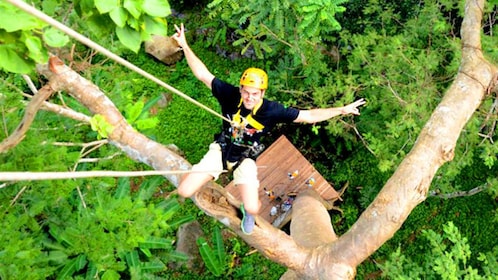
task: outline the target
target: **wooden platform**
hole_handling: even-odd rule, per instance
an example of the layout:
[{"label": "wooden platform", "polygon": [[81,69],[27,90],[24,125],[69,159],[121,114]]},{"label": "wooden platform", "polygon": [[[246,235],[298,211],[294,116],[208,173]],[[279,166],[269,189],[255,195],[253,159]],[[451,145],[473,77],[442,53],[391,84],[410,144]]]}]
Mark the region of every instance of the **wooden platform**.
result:
[{"label": "wooden platform", "polygon": [[[282,135],[269,147],[259,156],[256,162],[258,166],[258,177],[260,181],[259,196],[262,203],[260,216],[275,226],[280,228],[286,224],[291,218],[292,202],[295,195],[301,191],[309,188],[313,188],[326,200],[337,198],[339,195],[334,189],[317,171],[292,144],[286,137]],[[232,182],[225,188],[239,200],[242,200],[238,189]]]}]

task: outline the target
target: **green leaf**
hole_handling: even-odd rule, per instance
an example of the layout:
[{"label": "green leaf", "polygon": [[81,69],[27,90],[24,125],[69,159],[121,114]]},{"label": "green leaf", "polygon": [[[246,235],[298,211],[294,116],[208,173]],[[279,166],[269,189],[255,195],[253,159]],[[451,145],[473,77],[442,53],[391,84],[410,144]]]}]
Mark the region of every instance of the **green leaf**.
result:
[{"label": "green leaf", "polygon": [[101,280],[117,280],[121,279],[121,277],[119,273],[114,270],[106,270],[102,276]]},{"label": "green leaf", "polygon": [[87,262],[86,256],[82,254],[76,258],[75,267],[76,265],[76,271],[78,271],[82,269],[86,266]]},{"label": "green leaf", "polygon": [[167,259],[171,261],[182,262],[187,261],[189,260],[189,256],[188,256],[184,253],[176,251],[171,251],[166,253],[167,257]]},{"label": "green leaf", "polygon": [[171,14],[171,9],[169,5],[168,1],[156,0],[144,0],[142,7],[143,11],[147,14],[154,17],[166,17]]},{"label": "green leaf", "polygon": [[106,121],[106,120],[102,115],[98,114],[96,114],[90,119],[91,129],[98,132],[100,137],[107,138],[109,134],[111,134],[114,129],[114,127]]},{"label": "green leaf", "polygon": [[143,181],[143,182],[140,186],[139,190],[138,197],[141,200],[147,200],[151,198],[157,190],[160,185],[164,182],[164,177],[160,176],[153,176],[155,177],[150,177]]},{"label": "green leaf", "polygon": [[88,280],[94,280],[98,272],[96,264],[93,262],[89,262],[88,267],[86,271],[86,277],[84,277]]},{"label": "green leaf", "polygon": [[141,16],[142,12],[139,1],[131,0],[125,0],[123,4],[123,7],[136,19],[137,19]]},{"label": "green leaf", "polygon": [[59,273],[57,276],[57,279],[67,279],[71,277],[74,273],[82,269],[86,264],[87,263],[85,255],[79,255],[64,266],[64,267]]},{"label": "green leaf", "polygon": [[145,30],[148,34],[152,34],[161,35],[167,34],[167,25],[166,21],[162,18],[153,18],[147,15],[144,15],[145,29]]},{"label": "green leaf", "polygon": [[54,251],[50,251],[48,252],[48,256],[45,257],[44,261],[50,261],[61,264],[65,262],[68,258],[67,254],[62,251],[56,250]]},{"label": "green leaf", "polygon": [[127,252],[125,256],[126,261],[129,267],[138,268],[139,270],[140,266],[140,262],[138,252],[137,250],[133,250],[132,252]]},{"label": "green leaf", "polygon": [[97,10],[102,14],[108,13],[109,12],[119,7],[119,1],[115,0],[94,0]]},{"label": "green leaf", "polygon": [[153,255],[151,251],[152,250],[150,250],[146,248],[139,248],[142,253],[148,258],[151,258]]},{"label": "green leaf", "polygon": [[17,52],[11,48],[15,46],[11,44],[7,45],[0,45],[0,69],[4,69],[6,72],[10,72],[23,74],[27,74],[33,71],[35,66],[34,64],[27,61],[20,57]]},{"label": "green leaf", "polygon": [[142,263],[141,269],[144,271],[153,272],[160,272],[166,270],[166,265],[158,259],[154,259],[154,260],[150,262],[146,262]]},{"label": "green leaf", "polygon": [[172,240],[170,239],[158,237],[154,237],[150,236],[146,241],[138,243],[140,248],[151,249],[171,249],[172,245]]},{"label": "green leaf", "polygon": [[120,27],[116,27],[116,33],[120,42],[126,47],[136,53],[138,53],[141,43],[140,33],[126,26],[126,27],[122,28]]},{"label": "green leaf", "polygon": [[44,40],[49,46],[58,48],[61,47],[65,46],[69,41],[69,37],[60,31],[52,27],[49,27],[44,31],[43,36]]},{"label": "green leaf", "polygon": [[127,19],[128,21],[128,14],[124,8],[120,7],[114,9],[111,11],[110,11],[109,15],[113,22],[119,27],[124,27],[126,24]]},{"label": "green leaf", "polygon": [[59,273],[57,277],[57,279],[67,279],[71,277],[76,271],[76,259],[72,259],[69,263],[67,263]]},{"label": "green leaf", "polygon": [[13,6],[2,1],[0,4],[1,15],[0,18],[0,29],[4,29],[8,32],[12,32],[20,30],[25,30],[40,29],[47,25],[47,24],[28,14],[18,9]]},{"label": "green leaf", "polygon": [[177,218],[176,218],[172,221],[169,222],[169,226],[172,228],[176,228],[185,223],[191,222],[191,221],[195,220],[193,216],[187,215],[189,216],[185,216]]},{"label": "green leaf", "polygon": [[220,264],[224,264],[225,263],[226,253],[224,245],[223,239],[220,228],[215,226],[213,234],[213,243],[215,247],[215,251],[217,259]]},{"label": "green leaf", "polygon": [[152,108],[157,102],[163,98],[163,94],[160,94],[155,97],[151,99],[146,102],[143,109],[142,108],[142,112],[141,116],[142,116]]},{"label": "green leaf", "polygon": [[35,61],[39,63],[44,63],[48,61],[48,55],[42,45],[42,43],[39,37],[33,36],[27,36],[27,37],[24,41],[25,44],[29,51],[29,57]]},{"label": "green leaf", "polygon": [[199,237],[196,242],[198,246],[200,254],[207,268],[216,276],[220,276],[222,273],[222,267],[220,263],[218,261],[215,253],[203,237]]},{"label": "green leaf", "polygon": [[138,130],[141,131],[149,129],[154,128],[159,124],[159,118],[155,117],[151,117],[153,118],[149,118],[141,120],[136,121],[135,124]]},{"label": "green leaf", "polygon": [[44,0],[42,3],[42,8],[43,12],[49,15],[54,15],[56,10],[59,5],[58,1],[56,0]]},{"label": "green leaf", "polygon": [[130,178],[128,177],[121,177],[118,179],[117,188],[114,196],[116,199],[120,199],[125,197],[129,195],[130,193],[131,188],[130,185]]},{"label": "green leaf", "polygon": [[126,118],[129,123],[132,123],[136,121],[142,112],[142,111],[144,107],[144,102],[142,101],[138,101],[132,104],[128,104],[126,107],[125,114],[126,112]]}]

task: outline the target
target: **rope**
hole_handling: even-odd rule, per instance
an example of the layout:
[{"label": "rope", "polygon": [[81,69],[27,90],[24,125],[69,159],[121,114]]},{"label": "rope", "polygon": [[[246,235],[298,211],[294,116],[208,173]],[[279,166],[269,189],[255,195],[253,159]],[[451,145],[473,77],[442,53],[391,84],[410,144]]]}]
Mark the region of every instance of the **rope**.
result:
[{"label": "rope", "polygon": [[[43,180],[66,179],[88,178],[93,177],[133,177],[150,176],[174,174],[199,173],[227,172],[224,170],[202,171],[182,170],[165,171],[164,170],[159,170],[155,171],[89,171],[67,172],[0,172],[0,181],[24,181]],[[1,184],[0,188],[2,188]]]},{"label": "rope", "polygon": [[124,59],[115,54],[84,36],[33,7],[22,1],[16,0],[5,0],[8,2],[31,15],[36,17],[41,20],[56,28],[85,45],[97,51],[118,63],[135,72],[152,81],[166,89],[182,97],[192,103],[218,117],[230,123],[231,123],[231,120],[223,116],[212,109],[206,106],[166,83]]}]

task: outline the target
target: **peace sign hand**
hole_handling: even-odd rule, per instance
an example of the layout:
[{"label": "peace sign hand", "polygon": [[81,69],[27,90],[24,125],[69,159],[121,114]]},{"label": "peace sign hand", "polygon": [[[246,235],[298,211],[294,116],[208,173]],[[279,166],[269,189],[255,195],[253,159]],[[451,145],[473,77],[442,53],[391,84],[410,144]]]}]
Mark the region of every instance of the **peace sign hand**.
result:
[{"label": "peace sign hand", "polygon": [[345,115],[349,114],[360,115],[359,109],[357,107],[364,105],[366,102],[363,97],[360,99],[352,103],[347,105],[342,108],[342,114]]}]

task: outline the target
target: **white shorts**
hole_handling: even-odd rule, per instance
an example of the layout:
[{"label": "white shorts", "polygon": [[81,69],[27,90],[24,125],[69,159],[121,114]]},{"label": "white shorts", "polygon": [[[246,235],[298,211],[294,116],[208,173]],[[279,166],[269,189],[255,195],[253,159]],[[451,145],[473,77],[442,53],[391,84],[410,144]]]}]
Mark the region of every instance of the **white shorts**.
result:
[{"label": "white shorts", "polygon": [[[192,171],[210,171],[208,172],[216,181],[222,172],[223,168],[222,155],[221,148],[219,144],[214,142],[209,145],[209,149],[200,162],[192,166]],[[259,183],[257,170],[257,166],[255,160],[249,158],[245,158],[235,170],[233,174],[234,180],[234,184],[237,185],[243,184],[255,186],[255,187],[259,188]],[[231,170],[236,163],[237,162],[227,162],[228,169]]]}]

